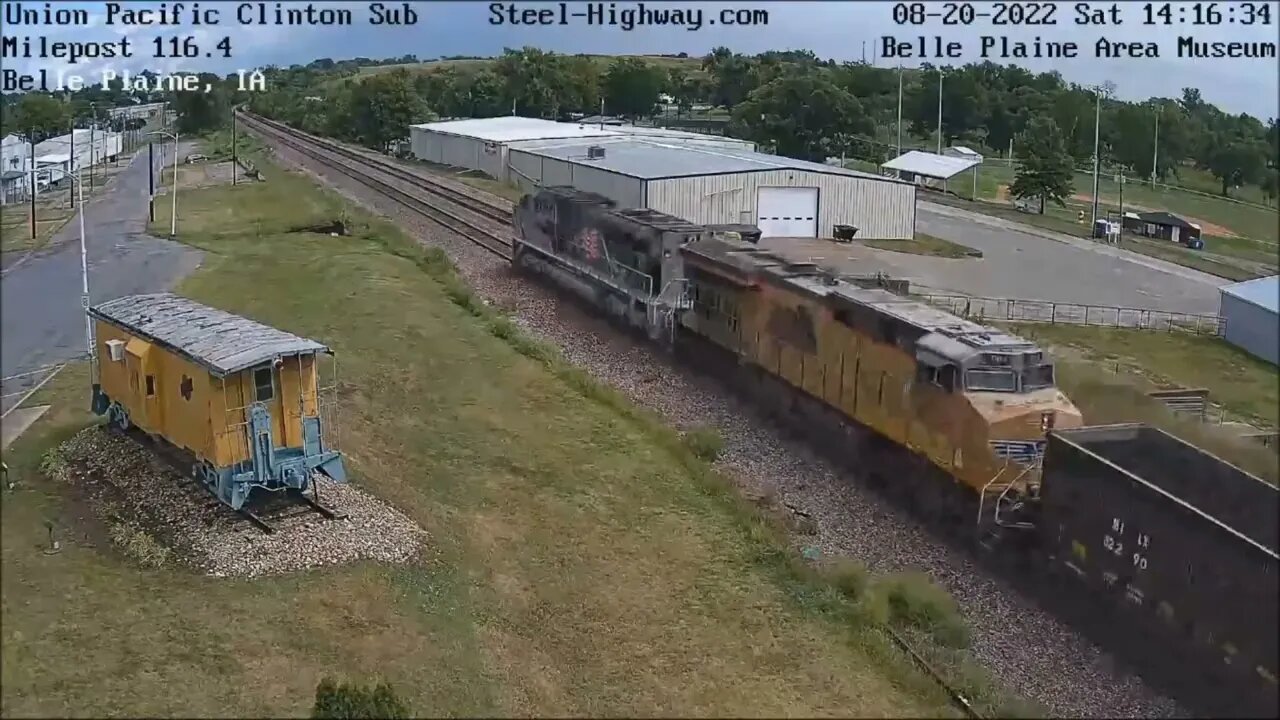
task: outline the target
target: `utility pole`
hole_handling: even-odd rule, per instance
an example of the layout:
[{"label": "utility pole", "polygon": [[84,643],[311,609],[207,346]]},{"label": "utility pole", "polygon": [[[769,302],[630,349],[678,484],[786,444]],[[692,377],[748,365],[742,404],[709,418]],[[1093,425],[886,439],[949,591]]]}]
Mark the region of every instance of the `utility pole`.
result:
[{"label": "utility pole", "polygon": [[1158,106],[1155,117],[1155,127],[1153,145],[1153,165],[1151,175],[1151,187],[1154,189],[1156,185],[1158,162],[1159,123],[1160,111]]},{"label": "utility pole", "polygon": [[1117,230],[1117,240],[1121,239],[1123,231],[1124,217],[1123,193],[1124,189],[1125,177],[1122,170],[1119,177],[1119,222]]},{"label": "utility pole", "polygon": [[[70,141],[70,155],[69,168],[73,173],[77,173],[78,161],[75,148],[75,121],[73,118],[71,122]],[[77,203],[76,194],[73,190],[70,194],[70,205],[72,209],[76,208]]]},{"label": "utility pole", "polygon": [[90,141],[90,165],[89,172],[90,186],[91,192],[94,188],[94,179],[95,153],[96,141],[94,135],[96,128],[97,121],[96,110],[96,104],[91,102],[90,105],[91,110]]},{"label": "utility pole", "polygon": [[1092,221],[1090,227],[1090,235],[1092,238],[1098,217],[1099,198],[1100,148],[1100,106],[1102,95],[1102,88],[1098,86],[1095,90],[1096,103],[1095,110],[1095,130],[1093,180]]},{"label": "utility pole", "polygon": [[942,111],[943,89],[943,73],[941,69],[939,71],[938,98],[937,145],[937,154],[941,155],[942,149]]},{"label": "utility pole", "polygon": [[898,88],[897,118],[897,146],[896,151],[898,156],[902,156],[902,129],[903,131],[902,118],[903,90],[903,75],[902,66],[899,64],[898,71],[899,79]]},{"label": "utility pole", "polygon": [[231,124],[233,157],[232,162],[232,176],[233,186],[237,184],[236,178],[238,161],[236,125],[236,110],[234,104],[231,105]]},{"label": "utility pole", "polygon": [[154,195],[155,194],[154,175],[155,166],[154,159],[154,143],[148,142],[148,176],[149,198],[149,221],[154,223],[155,217],[155,212]]},{"label": "utility pole", "polygon": [[30,148],[30,160],[31,172],[29,186],[30,210],[31,215],[30,230],[30,237],[34,244],[37,233],[37,221],[36,198],[37,177],[36,166],[35,144],[34,140],[35,134],[35,130],[31,129],[28,136]]}]

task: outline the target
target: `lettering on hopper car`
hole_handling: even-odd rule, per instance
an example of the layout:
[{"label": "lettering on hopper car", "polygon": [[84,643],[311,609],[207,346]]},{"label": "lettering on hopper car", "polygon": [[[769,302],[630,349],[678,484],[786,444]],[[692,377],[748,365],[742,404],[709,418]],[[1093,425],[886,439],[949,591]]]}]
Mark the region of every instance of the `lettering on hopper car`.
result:
[{"label": "lettering on hopper car", "polygon": [[[1126,547],[1122,538],[1125,532],[1125,522],[1116,516],[1112,521],[1110,533],[1104,534],[1102,543],[1103,548],[1117,557],[1124,556]],[[1147,569],[1148,563],[1146,551],[1150,544],[1150,535],[1140,532],[1135,535],[1134,546],[1138,549],[1135,551],[1130,547],[1132,564],[1136,571],[1143,571]]]}]

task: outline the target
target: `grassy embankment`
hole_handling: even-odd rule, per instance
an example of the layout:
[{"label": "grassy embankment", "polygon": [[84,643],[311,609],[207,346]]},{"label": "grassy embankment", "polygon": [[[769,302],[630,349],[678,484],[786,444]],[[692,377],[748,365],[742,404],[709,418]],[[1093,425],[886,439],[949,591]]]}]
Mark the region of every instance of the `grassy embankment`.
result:
[{"label": "grassy embankment", "polygon": [[1146,422],[1163,428],[1275,483],[1280,478],[1276,448],[1267,448],[1224,427],[1173,414],[1164,405],[1146,395],[1148,391],[1181,387],[1208,389],[1210,399],[1229,419],[1242,421],[1264,428],[1280,428],[1280,379],[1274,366],[1255,358],[1217,338],[1185,334],[1125,329],[1039,324],[1018,324],[1008,326],[1019,334],[1049,345],[1059,359],[1059,384],[1083,412],[1087,423]]},{"label": "grassy embankment", "polygon": [[[92,546],[78,529],[65,535],[61,555],[42,555],[46,518],[78,528],[74,502],[38,474],[40,454],[84,424],[85,368],[69,369],[32,400],[56,405],[6,456],[21,489],[3,498],[3,537],[3,715],[305,715],[320,677],[384,677],[423,715],[581,714],[951,716],[944,695],[883,637],[885,620],[937,639],[925,651],[955,672],[966,694],[988,713],[1026,713],[945,645],[963,645],[964,632],[946,598],[908,576],[871,581],[855,567],[820,574],[786,548],[777,519],[747,503],[702,460],[708,441],[689,442],[568,364],[468,293],[439,253],[426,251],[389,224],[348,208],[357,225],[351,237],[290,233],[290,227],[327,221],[345,211],[342,201],[304,178],[269,166],[267,183],[195,190],[184,196],[182,240],[206,251],[205,265],[180,288],[188,296],[330,343],[340,356],[343,442],[356,482],[409,514],[431,533],[434,555],[419,566],[396,568],[367,564],[254,581],[225,581],[196,576],[174,566],[144,571],[103,542]],[[161,204],[156,225],[168,227]]]}]

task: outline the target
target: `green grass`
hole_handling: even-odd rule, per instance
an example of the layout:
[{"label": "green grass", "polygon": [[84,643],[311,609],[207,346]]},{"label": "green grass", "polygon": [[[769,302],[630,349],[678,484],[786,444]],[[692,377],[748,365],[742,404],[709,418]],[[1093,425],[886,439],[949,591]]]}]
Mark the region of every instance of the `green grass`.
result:
[{"label": "green grass", "polygon": [[1004,324],[1018,334],[1049,345],[1058,357],[1060,386],[1082,410],[1086,423],[1147,422],[1186,438],[1274,482],[1278,475],[1276,453],[1214,424],[1204,424],[1171,414],[1162,404],[1145,396],[1150,390],[1180,388],[1206,388],[1209,392],[1209,400],[1224,409],[1229,419],[1240,420],[1264,428],[1280,427],[1280,377],[1274,366],[1253,357],[1218,338],[1176,332],[1170,333],[1127,329],[1039,324]]},{"label": "green grass", "polygon": [[[355,482],[417,520],[430,533],[433,555],[420,566],[396,568],[365,564],[253,581],[216,580],[173,569],[144,569],[91,534],[78,506],[36,472],[42,452],[84,425],[87,378],[84,367],[68,369],[35,398],[56,406],[5,455],[22,489],[3,498],[1,595],[4,640],[0,708],[4,715],[299,715],[308,712],[321,677],[385,679],[421,715],[760,715],[951,716],[946,698],[885,639],[866,598],[851,598],[788,550],[776,524],[745,501],[675,433],[569,364],[469,294],[440,253],[426,251],[389,224],[347,208],[358,227],[351,237],[288,233],[286,228],[326,221],[344,213],[342,201],[301,176],[271,168],[268,183],[194,190],[184,197],[182,240],[207,252],[204,266],[179,289],[193,298],[323,341],[338,351],[343,384],[342,441]],[[1029,710],[980,675],[965,674],[963,689],[987,712],[1023,715]],[[46,517],[73,528],[57,557],[40,554]],[[155,224],[168,227],[162,205]],[[888,619],[911,628],[912,617]]]},{"label": "green grass", "polygon": [[0,207],[0,252],[21,254],[45,246],[51,238],[75,213],[68,207],[55,206],[37,202],[37,232],[33,239],[30,228],[30,205],[26,203],[16,203]]},{"label": "green grass", "polygon": [[884,250],[921,255],[948,258],[982,257],[980,251],[963,245],[922,233],[917,232],[913,240],[894,240],[872,239],[859,241],[865,245]]}]

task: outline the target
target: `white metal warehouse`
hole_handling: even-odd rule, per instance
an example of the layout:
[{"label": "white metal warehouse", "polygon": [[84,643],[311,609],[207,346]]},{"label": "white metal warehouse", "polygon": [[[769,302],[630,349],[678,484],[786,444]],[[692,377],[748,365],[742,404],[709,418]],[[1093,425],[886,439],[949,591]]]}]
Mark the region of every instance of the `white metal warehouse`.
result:
[{"label": "white metal warehouse", "polygon": [[1220,287],[1220,315],[1224,322],[1224,338],[1229,342],[1262,359],[1280,365],[1280,276],[1270,276]]},{"label": "white metal warehouse", "polygon": [[764,237],[832,237],[834,225],[843,224],[858,228],[858,238],[907,239],[914,237],[916,189],[913,183],[806,161],[739,150],[712,148],[630,139],[603,143],[583,140],[513,146],[509,153],[510,179],[526,190],[539,186],[567,185],[604,195],[625,207],[645,207],[703,224],[740,223],[758,225]]},{"label": "white metal warehouse", "polygon": [[669,129],[628,126],[606,126],[566,123],[514,116],[437,122],[410,126],[410,145],[414,157],[433,163],[480,171],[498,180],[513,180],[508,173],[508,149],[526,143],[558,142],[587,139],[599,143],[630,139],[634,136],[661,138],[663,142],[754,150],[754,144],[748,141]]}]

